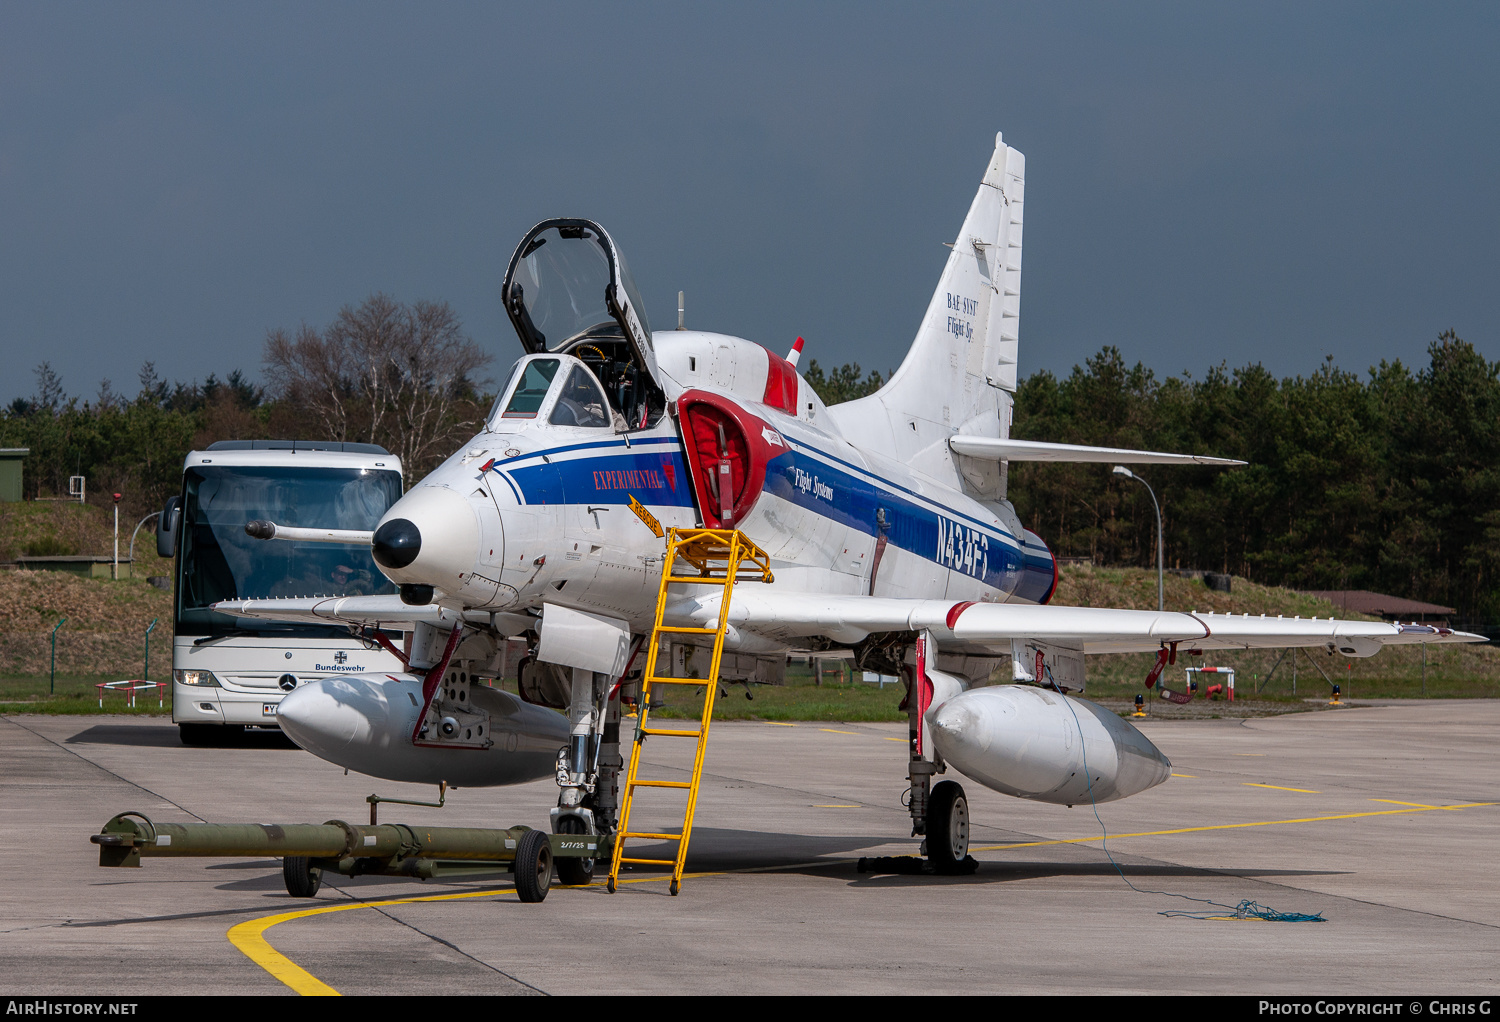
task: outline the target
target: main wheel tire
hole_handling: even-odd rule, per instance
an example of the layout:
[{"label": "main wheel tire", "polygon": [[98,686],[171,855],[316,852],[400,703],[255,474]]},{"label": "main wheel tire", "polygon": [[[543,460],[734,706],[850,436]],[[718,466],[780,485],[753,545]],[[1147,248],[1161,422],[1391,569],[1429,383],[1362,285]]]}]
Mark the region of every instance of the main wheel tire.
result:
[{"label": "main wheel tire", "polygon": [[283,859],[283,877],[288,892],[292,897],[311,898],[316,894],[320,886],[322,877],[322,868],[312,867],[309,856],[288,856]]},{"label": "main wheel tire", "polygon": [[553,870],[553,858],[547,833],[537,830],[531,830],[524,833],[518,843],[514,868],[517,889],[520,900],[525,903],[539,903],[545,899],[552,880]]},{"label": "main wheel tire", "polygon": [[926,840],[929,858],[933,866],[941,871],[955,867],[967,857],[969,842],[969,820],[967,802],[962,786],[955,781],[943,781],[936,785],[929,795],[926,819]]},{"label": "main wheel tire", "polygon": [[[591,883],[596,864],[596,858],[581,858],[570,856],[558,856],[555,861],[556,874],[560,883],[567,886],[585,886]],[[576,816],[564,816],[558,822],[558,832],[568,834],[585,834],[584,822]]]}]

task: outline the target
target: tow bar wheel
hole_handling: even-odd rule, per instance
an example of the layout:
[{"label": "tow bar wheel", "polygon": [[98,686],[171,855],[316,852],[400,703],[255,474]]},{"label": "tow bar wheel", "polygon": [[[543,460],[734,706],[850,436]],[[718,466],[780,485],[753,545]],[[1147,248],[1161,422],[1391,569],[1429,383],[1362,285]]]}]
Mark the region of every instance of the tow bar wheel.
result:
[{"label": "tow bar wheel", "polygon": [[539,903],[545,899],[552,880],[553,870],[553,859],[548,834],[538,830],[529,830],[523,834],[517,845],[514,869],[517,890],[520,900],[525,903]]},{"label": "tow bar wheel", "polygon": [[288,894],[293,897],[308,898],[314,897],[320,887],[323,869],[311,867],[310,857],[304,856],[288,856],[283,859],[283,877]]},{"label": "tow bar wheel", "polygon": [[926,824],[926,835],[929,857],[933,865],[940,870],[956,866],[967,857],[969,842],[969,821],[967,803],[962,786],[953,781],[943,781],[934,787],[929,797]]}]

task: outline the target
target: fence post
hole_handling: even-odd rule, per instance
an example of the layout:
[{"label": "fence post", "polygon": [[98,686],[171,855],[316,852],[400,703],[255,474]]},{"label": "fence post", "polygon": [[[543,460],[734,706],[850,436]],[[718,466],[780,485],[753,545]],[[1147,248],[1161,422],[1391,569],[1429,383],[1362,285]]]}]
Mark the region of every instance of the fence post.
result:
[{"label": "fence post", "polygon": [[51,661],[49,685],[49,695],[55,695],[55,656],[56,634],[62,625],[66,622],[67,618],[63,617],[57,624],[52,631],[51,636]]},{"label": "fence post", "polygon": [[149,681],[149,645],[150,635],[156,626],[159,619],[154,619],[145,631],[145,659],[144,666],[143,681]]}]

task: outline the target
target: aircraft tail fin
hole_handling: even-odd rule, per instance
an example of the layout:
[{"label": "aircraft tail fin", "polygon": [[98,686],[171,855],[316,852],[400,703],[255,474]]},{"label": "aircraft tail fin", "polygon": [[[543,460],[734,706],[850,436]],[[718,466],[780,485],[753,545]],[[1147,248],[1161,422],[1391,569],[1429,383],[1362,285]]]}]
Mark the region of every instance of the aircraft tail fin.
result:
[{"label": "aircraft tail fin", "polygon": [[988,437],[1008,437],[1012,393],[1016,386],[1020,281],[1024,196],[1024,156],[996,135],[996,146],[909,352],[890,380],[876,394],[829,409],[844,434],[901,461],[930,471],[936,463],[949,462],[946,440],[955,433]]}]

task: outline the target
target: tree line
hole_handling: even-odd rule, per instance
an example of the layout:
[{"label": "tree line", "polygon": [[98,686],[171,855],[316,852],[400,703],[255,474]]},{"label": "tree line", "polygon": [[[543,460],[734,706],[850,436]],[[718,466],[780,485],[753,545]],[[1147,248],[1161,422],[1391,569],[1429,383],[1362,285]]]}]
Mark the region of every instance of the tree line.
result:
[{"label": "tree line", "polygon": [[[1230,572],[1262,583],[1308,589],[1367,589],[1457,607],[1461,617],[1488,622],[1500,621],[1500,362],[1491,363],[1450,330],[1428,347],[1428,364],[1416,369],[1384,360],[1364,377],[1342,370],[1330,358],[1310,375],[1278,379],[1259,365],[1160,379],[1140,363],[1130,366],[1109,346],[1061,379],[1040,371],[1020,382],[1011,433],[1019,438],[1232,457],[1249,463],[1242,468],[1139,467],[1161,501],[1166,565]],[[1024,522],[1063,556],[1089,556],[1099,563],[1150,566],[1155,562],[1156,515],[1142,486],[1112,474],[1110,465],[1012,464],[1009,494]]]},{"label": "tree line", "polygon": [[[1366,588],[1457,607],[1465,618],[1500,621],[1500,368],[1449,330],[1432,343],[1420,369],[1384,361],[1361,377],[1327,361],[1309,375],[1278,379],[1259,365],[1163,378],[1109,346],[1062,378],[1044,370],[1022,379],[1015,397],[1013,436],[1058,442],[1209,454],[1248,461],[1243,468],[1141,467],[1162,505],[1167,565],[1230,572],[1264,583],[1306,588]],[[23,478],[27,498],[66,494],[69,475],[87,477],[91,504],[123,491],[127,510],[146,514],[178,490],[185,452],[225,438],[291,437],[379,443],[402,457],[408,480],[417,480],[477,429],[491,401],[491,356],[474,343],[446,303],[403,303],[379,293],[341,311],[327,327],[270,331],[263,349],[264,388],[238,370],[200,383],[168,383],[146,362],[134,398],[123,397],[105,380],[93,398],[70,397],[50,364],[38,366],[36,392],[0,411],[0,447],[30,447]],[[1099,563],[1153,565],[1156,518],[1144,489],[1102,465],[1012,464],[1008,492],[1024,522],[1062,556],[1086,556]],[[887,378],[852,363],[826,370],[811,360],[803,376],[829,405],[869,394]]]},{"label": "tree line", "polygon": [[378,443],[401,457],[408,481],[420,478],[476,430],[492,398],[484,373],[493,358],[467,336],[456,313],[442,302],[404,303],[378,293],[356,306],[347,306],[324,328],[272,329],[262,348],[266,386],[255,385],[240,369],[196,383],[166,382],[148,360],[141,369],[135,397],[123,396],[105,379],[93,397],[69,396],[57,371],[46,361],[36,368],[36,389],[32,397],[16,399],[0,413],[0,447],[30,448],[22,472],[25,498],[67,495],[69,476],[84,475],[89,503],[106,504],[120,491],[125,511],[144,516],[180,490],[183,458],[190,451],[224,439],[289,438]]}]

